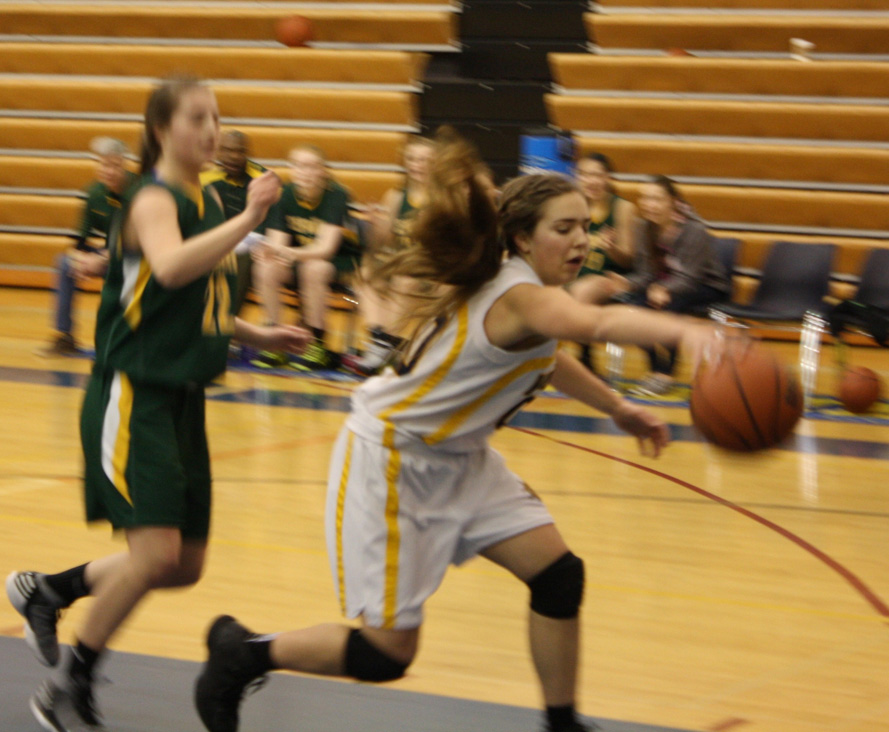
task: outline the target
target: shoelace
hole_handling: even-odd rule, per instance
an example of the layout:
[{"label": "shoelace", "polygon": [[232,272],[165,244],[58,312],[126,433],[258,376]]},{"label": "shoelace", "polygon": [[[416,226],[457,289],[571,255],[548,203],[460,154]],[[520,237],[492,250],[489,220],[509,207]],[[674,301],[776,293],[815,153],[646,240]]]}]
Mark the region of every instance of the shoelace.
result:
[{"label": "shoelace", "polygon": [[237,700],[229,696],[228,703],[233,709],[238,707],[243,699],[254,694],[268,682],[268,675],[264,674],[263,675],[253,679],[243,687]]},{"label": "shoelace", "polygon": [[242,699],[255,694],[260,689],[268,683],[268,675],[264,674],[254,679],[245,686],[241,696]]}]

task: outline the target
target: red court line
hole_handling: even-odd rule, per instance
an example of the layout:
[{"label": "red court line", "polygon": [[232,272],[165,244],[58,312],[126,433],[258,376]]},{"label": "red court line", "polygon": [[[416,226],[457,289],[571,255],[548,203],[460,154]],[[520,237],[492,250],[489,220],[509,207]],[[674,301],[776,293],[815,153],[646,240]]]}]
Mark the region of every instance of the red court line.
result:
[{"label": "red court line", "polygon": [[852,586],[879,615],[889,621],[889,606],[854,573],[836,560],[798,535],[760,515],[697,486],[652,468],[584,446],[554,438],[545,434],[524,428],[510,427],[514,430],[546,439],[561,445],[581,450],[646,472],[676,484],[730,509],[760,524],[782,536],[812,555],[826,565]]}]

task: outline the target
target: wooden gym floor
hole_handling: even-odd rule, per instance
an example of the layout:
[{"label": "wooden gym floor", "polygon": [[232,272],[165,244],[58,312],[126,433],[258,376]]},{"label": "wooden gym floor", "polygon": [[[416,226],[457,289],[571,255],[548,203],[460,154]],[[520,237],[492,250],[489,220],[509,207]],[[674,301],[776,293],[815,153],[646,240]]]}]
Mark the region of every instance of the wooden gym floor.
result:
[{"label": "wooden gym floor", "polygon": [[[587,565],[580,709],[611,731],[644,725],[710,732],[889,732],[889,447],[889,411],[885,402],[874,417],[852,418],[823,398],[786,447],[753,457],[722,453],[696,440],[685,408],[674,399],[653,405],[673,426],[674,443],[658,461],[640,457],[631,439],[613,433],[604,419],[571,401],[548,394],[533,403],[492,442],[548,504],[567,540]],[[116,706],[110,728],[198,730],[200,725],[186,704],[177,713],[188,722],[170,727],[166,687],[191,673],[175,665],[203,658],[202,636],[211,617],[231,612],[256,629],[270,632],[339,618],[325,555],[322,520],[328,450],[344,417],[352,380],[330,381],[233,369],[210,392],[208,415],[215,480],[215,513],[208,569],[200,585],[186,592],[159,593],[147,600],[113,642],[147,673],[138,725]],[[91,364],[87,358],[40,359],[31,353],[47,336],[52,293],[0,289],[0,573],[29,568],[52,572],[122,548],[106,527],[86,528],[81,517],[77,420],[82,384]],[[502,571],[478,559],[450,572],[429,604],[419,657],[406,678],[381,690],[338,684],[358,707],[376,693],[417,692],[392,699],[391,730],[440,729],[436,724],[399,724],[398,699],[439,697],[471,713],[478,701],[533,709],[539,702],[525,640],[526,590]],[[25,709],[29,685],[9,680],[41,672],[23,648],[21,619],[6,602],[0,605],[0,667],[0,728],[37,732]],[[889,378],[889,350],[858,349],[851,358]],[[95,296],[79,297],[78,333],[88,345],[94,321]],[[829,395],[836,374],[829,348],[825,351],[818,391]],[[69,641],[88,600],[63,616],[61,638]],[[271,726],[244,729],[301,729],[284,709]],[[471,714],[453,722],[452,729],[501,729],[495,724],[474,726]],[[518,716],[511,728],[534,730],[535,716]],[[141,694],[125,684],[102,695]],[[109,664],[109,676],[125,676],[125,665]],[[773,346],[792,361],[793,347]],[[299,681],[282,675],[275,684]],[[261,708],[261,696],[246,703]]]}]

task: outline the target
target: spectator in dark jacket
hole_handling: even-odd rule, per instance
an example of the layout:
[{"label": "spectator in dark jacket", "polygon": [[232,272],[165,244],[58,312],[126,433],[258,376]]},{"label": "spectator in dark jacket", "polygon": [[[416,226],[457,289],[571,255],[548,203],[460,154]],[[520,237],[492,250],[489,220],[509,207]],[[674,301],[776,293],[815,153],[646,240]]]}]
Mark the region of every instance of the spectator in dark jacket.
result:
[{"label": "spectator in dark jacket", "polygon": [[[672,180],[662,175],[643,185],[637,204],[641,218],[636,222],[634,270],[624,281],[625,293],[621,299],[649,308],[678,313],[684,313],[723,299],[730,290],[729,279],[714,251],[712,237],[681,196]],[[664,394],[672,388],[677,353],[675,349],[657,348],[648,351],[652,371],[640,384],[638,391],[650,395]]]}]

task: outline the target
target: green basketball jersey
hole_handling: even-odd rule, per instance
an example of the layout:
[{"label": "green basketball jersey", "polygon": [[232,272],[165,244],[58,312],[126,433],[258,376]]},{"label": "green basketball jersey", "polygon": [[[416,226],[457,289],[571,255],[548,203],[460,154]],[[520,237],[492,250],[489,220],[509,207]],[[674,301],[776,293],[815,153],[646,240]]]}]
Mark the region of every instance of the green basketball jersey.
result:
[{"label": "green basketball jersey", "polygon": [[605,217],[598,221],[591,221],[588,229],[590,244],[590,249],[580,273],[581,275],[592,274],[602,274],[609,271],[613,271],[619,274],[625,274],[628,270],[620,265],[601,249],[599,231],[605,228],[614,228],[616,220],[616,210],[618,203],[622,198],[612,194]]},{"label": "green basketball jersey", "polygon": [[84,249],[91,248],[86,243],[89,238],[93,237],[105,239],[108,233],[110,224],[113,214],[121,208],[123,199],[127,191],[134,183],[137,177],[128,171],[125,177],[124,194],[119,195],[110,189],[105,184],[95,181],[86,190],[87,196],[82,213],[78,230],[77,247]]},{"label": "green basketball jersey", "polygon": [[296,187],[292,183],[284,184],[279,201],[273,207],[268,216],[267,228],[290,233],[292,245],[298,247],[311,245],[314,241],[320,223],[327,223],[344,228],[342,241],[336,254],[337,258],[348,257],[359,258],[361,251],[355,233],[346,227],[348,211],[349,194],[343,187],[334,181],[330,181],[324,191],[319,201],[313,204],[300,198]]},{"label": "green basketball jersey", "polygon": [[412,236],[415,222],[419,207],[414,205],[411,201],[406,188],[402,192],[402,200],[397,212],[395,221],[393,223],[393,249],[398,250],[405,249],[413,245],[414,241]]},{"label": "green basketball jersey", "polygon": [[[237,180],[228,176],[223,169],[219,168],[207,171],[201,174],[201,183],[205,186],[211,186],[216,189],[222,202],[226,219],[230,219],[244,211],[246,207],[248,186],[251,180],[262,175],[267,170],[263,166],[248,160],[245,167],[246,178],[242,180]],[[264,233],[266,225],[265,220],[254,230],[260,233]]]},{"label": "green basketball jersey", "polygon": [[[230,254],[210,273],[180,288],[167,289],[157,282],[146,259],[141,252],[122,247],[121,230],[126,214],[126,205],[121,214],[115,217],[109,237],[109,265],[97,319],[96,338],[96,368],[103,371],[120,370],[135,381],[171,385],[205,384],[225,370],[229,341],[234,332],[232,294],[235,290],[237,268],[235,254]],[[179,228],[184,241],[225,222],[224,214],[208,188],[196,189],[192,195],[146,175],[132,191],[128,203],[143,186],[156,185],[169,191],[176,201]]]}]

